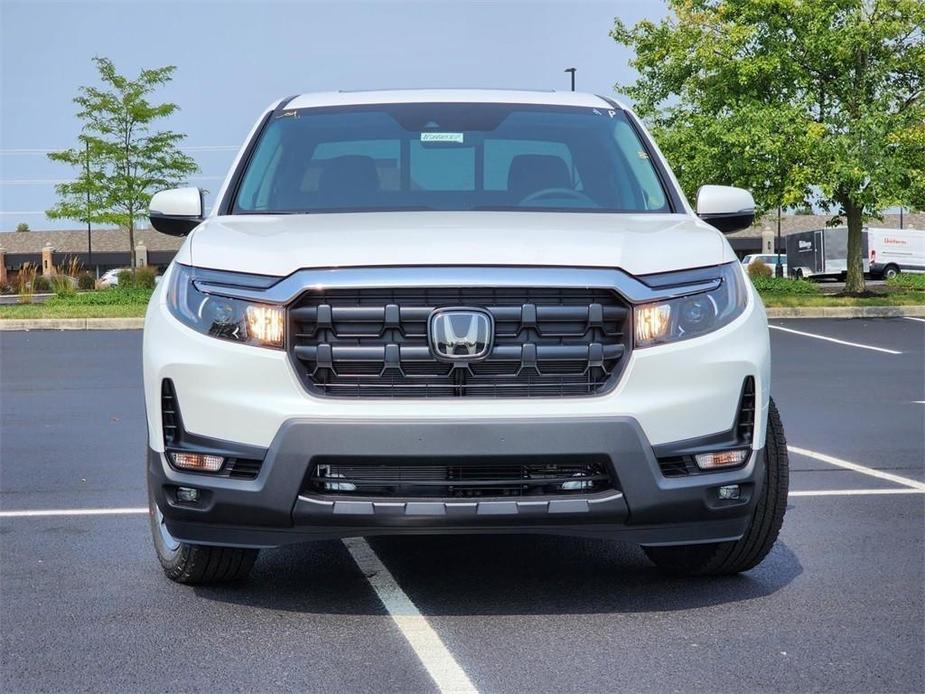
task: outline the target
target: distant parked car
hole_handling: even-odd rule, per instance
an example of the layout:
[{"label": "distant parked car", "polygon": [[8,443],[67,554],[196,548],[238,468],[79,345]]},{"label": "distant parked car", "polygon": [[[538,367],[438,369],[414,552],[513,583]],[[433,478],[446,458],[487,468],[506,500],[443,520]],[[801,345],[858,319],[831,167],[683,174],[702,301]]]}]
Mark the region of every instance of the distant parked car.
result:
[{"label": "distant parked car", "polygon": [[[753,263],[759,261],[763,262],[771,268],[773,273],[777,263],[777,254],[753,254],[751,255],[747,255],[743,258],[742,263],[746,267]],[[786,258],[786,254],[781,253],[781,262],[783,269],[783,275],[788,277],[788,268]]]},{"label": "distant parked car", "polygon": [[118,285],[118,274],[123,271],[129,271],[131,268],[115,268],[106,272],[100,277],[99,281],[100,287],[112,287]]}]

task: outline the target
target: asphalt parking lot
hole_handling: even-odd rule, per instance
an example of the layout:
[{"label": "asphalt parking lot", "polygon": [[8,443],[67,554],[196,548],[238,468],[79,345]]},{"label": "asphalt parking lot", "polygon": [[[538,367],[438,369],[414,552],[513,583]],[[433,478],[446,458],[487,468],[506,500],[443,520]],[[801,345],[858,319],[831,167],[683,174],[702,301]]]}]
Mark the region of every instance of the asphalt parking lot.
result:
[{"label": "asphalt parking lot", "polygon": [[[551,537],[415,537],[370,539],[368,560],[385,566],[356,564],[357,546],[333,541],[263,552],[250,581],[237,587],[189,588],[169,583],[156,563],[146,523],[143,454],[145,437],[140,368],[141,332],[0,332],[0,624],[2,632],[2,691],[428,691],[473,688],[483,692],[724,691],[923,691],[925,681],[925,321],[909,319],[773,321],[773,389],[791,445],[792,495],[780,541],[765,562],[746,575],[723,579],[674,580],[657,573],[636,547],[606,541]],[[380,598],[383,576],[401,589],[391,595],[391,615]],[[37,515],[31,512],[101,508],[102,515]]]}]

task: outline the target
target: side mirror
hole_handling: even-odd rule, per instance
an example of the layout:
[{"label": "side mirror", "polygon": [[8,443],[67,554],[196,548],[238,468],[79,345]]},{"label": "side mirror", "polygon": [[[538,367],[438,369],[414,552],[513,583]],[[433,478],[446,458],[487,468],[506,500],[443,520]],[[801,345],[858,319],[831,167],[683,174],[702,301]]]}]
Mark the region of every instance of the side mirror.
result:
[{"label": "side mirror", "polygon": [[148,213],[153,228],[162,233],[177,236],[186,236],[203,221],[203,195],[199,188],[187,187],[158,192],[151,199]]},{"label": "side mirror", "polygon": [[696,210],[699,217],[725,234],[751,227],[754,220],[754,212],[755,204],[752,194],[748,191],[738,187],[715,185],[703,185],[698,191],[697,195]]}]

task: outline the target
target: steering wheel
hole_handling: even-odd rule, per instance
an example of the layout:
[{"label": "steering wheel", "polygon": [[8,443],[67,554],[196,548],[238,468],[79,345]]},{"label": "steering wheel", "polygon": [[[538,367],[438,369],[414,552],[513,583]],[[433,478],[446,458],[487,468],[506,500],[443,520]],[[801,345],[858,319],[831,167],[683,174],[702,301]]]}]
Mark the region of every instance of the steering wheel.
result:
[{"label": "steering wheel", "polygon": [[589,196],[582,192],[574,190],[570,188],[562,188],[555,187],[538,190],[528,195],[521,200],[519,204],[523,204],[544,199],[567,198],[587,202],[593,202]]}]

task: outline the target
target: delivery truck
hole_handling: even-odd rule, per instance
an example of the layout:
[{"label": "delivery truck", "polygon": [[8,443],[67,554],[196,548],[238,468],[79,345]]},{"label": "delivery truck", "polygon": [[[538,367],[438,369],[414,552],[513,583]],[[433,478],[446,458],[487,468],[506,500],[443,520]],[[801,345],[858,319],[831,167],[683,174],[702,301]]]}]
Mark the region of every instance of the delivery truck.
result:
[{"label": "delivery truck", "polygon": [[925,273],[925,230],[908,229],[867,228],[869,270],[873,277],[891,278],[901,272],[916,273]]}]

